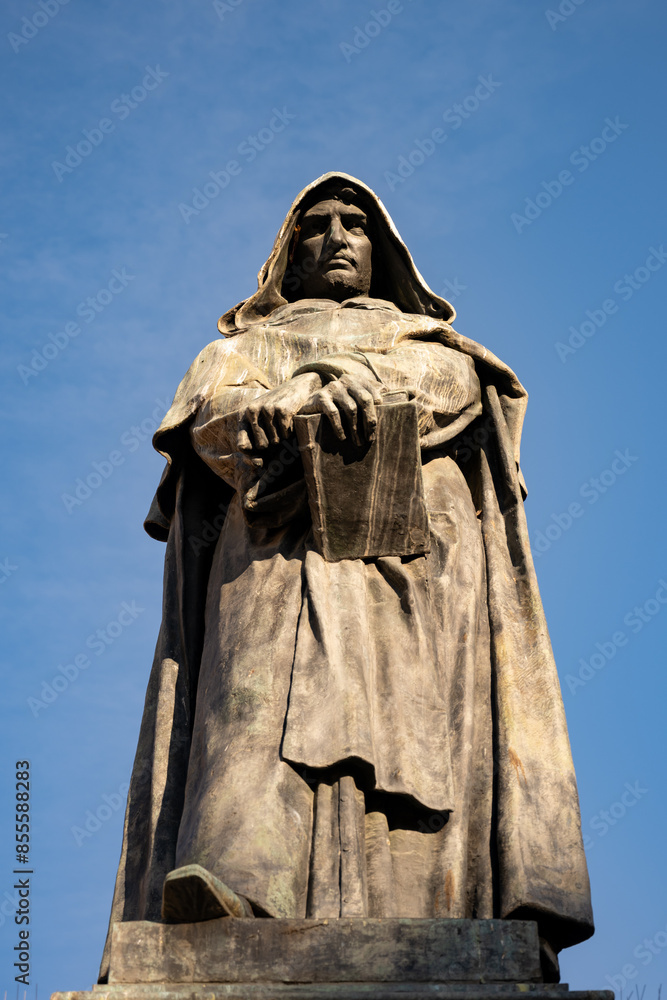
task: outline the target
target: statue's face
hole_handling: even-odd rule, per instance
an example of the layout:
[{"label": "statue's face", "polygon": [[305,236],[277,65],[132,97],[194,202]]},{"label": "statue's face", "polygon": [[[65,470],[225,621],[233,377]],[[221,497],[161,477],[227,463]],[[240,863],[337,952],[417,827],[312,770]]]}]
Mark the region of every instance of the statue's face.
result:
[{"label": "statue's face", "polygon": [[306,212],[300,222],[301,228],[294,261],[301,280],[300,298],[329,298],[339,302],[359,295],[368,295],[371,282],[371,242],[367,234],[367,216],[359,207],[334,200],[325,200],[314,205]]}]

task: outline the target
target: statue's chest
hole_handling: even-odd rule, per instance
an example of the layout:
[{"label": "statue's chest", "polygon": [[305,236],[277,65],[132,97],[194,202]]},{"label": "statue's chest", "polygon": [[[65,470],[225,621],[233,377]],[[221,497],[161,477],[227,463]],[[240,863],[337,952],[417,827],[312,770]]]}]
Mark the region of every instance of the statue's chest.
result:
[{"label": "statue's chest", "polygon": [[331,309],[299,315],[285,324],[273,324],[254,328],[237,338],[235,347],[262,371],[267,373],[274,384],[285,380],[300,366],[333,354],[355,351],[372,352],[385,352],[392,349],[402,338],[408,325],[399,314],[389,310],[343,309]]}]

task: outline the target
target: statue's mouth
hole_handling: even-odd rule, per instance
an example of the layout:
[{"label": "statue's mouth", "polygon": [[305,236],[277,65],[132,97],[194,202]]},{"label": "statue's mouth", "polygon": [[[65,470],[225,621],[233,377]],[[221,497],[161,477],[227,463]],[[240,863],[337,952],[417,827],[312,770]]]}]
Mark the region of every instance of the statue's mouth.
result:
[{"label": "statue's mouth", "polygon": [[343,254],[336,254],[325,263],[324,268],[342,268],[347,266],[354,267],[355,263],[351,258]]}]

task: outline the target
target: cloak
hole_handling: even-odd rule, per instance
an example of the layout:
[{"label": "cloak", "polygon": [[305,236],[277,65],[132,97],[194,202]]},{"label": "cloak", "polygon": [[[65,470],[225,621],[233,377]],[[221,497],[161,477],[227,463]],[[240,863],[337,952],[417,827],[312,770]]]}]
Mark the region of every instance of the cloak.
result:
[{"label": "cloak", "polygon": [[[454,308],[429,290],[380,201],[368,187],[346,174],[325,174],[298,195],[258,276],[258,292],[223,315],[218,328],[225,337],[204,348],[184,378],[153,443],[168,462],[145,526],[150,535],[167,543],[162,619],[131,780],[111,921],[159,920],[164,877],[180,864],[201,863],[249,899],[259,916],[422,916],[533,919],[556,951],[593,934],[588,876],[583,848],[577,790],[558,678],[536,580],[525,519],[518,444],[528,395],[512,371],[488,350],[453,330]],[[301,371],[317,371],[325,381],[349,372],[381,381],[383,391],[408,388],[418,407],[425,491],[433,539],[429,555],[327,563],[314,551],[299,456],[288,442],[262,458],[235,451],[236,418],[244,403]],[[291,299],[291,253],[300,215],[333,181],[347,184],[370,219],[374,277],[369,296],[344,302]],[[109,937],[99,978],[107,981]]]}]

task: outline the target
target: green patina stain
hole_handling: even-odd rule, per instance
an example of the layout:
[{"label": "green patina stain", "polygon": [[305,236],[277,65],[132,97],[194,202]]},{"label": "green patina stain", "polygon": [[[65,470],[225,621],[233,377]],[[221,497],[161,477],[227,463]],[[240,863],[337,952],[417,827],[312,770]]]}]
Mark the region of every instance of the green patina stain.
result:
[{"label": "green patina stain", "polygon": [[222,717],[224,722],[230,722],[242,720],[251,721],[255,713],[261,705],[269,703],[269,694],[248,687],[235,687],[231,691],[222,708]]},{"label": "green patina stain", "polygon": [[285,883],[288,879],[272,873],[269,878],[267,897],[271,906],[276,914],[291,917],[297,913],[296,902],[293,891],[289,889]]}]

